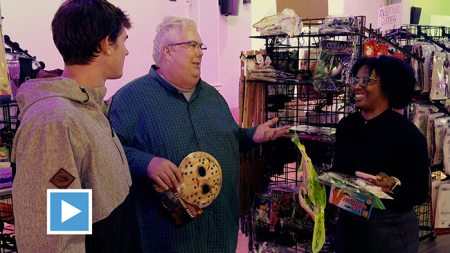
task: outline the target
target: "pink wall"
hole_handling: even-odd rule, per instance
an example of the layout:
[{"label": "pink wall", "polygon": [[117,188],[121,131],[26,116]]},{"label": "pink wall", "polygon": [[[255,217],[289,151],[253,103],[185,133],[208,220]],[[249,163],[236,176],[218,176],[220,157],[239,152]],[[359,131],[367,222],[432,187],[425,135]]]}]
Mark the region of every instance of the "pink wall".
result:
[{"label": "pink wall", "polygon": [[[151,57],[154,33],[157,25],[165,15],[173,15],[189,17],[196,21],[204,42],[208,47],[203,59],[202,74],[203,79],[216,86],[225,98],[231,108],[235,111],[238,106],[238,95],[240,67],[239,55],[241,50],[258,49],[263,46],[263,40],[248,39],[251,34],[256,35],[252,25],[263,17],[275,14],[276,10],[276,0],[253,1],[245,5],[240,1],[239,15],[226,17],[219,14],[217,0],[179,0],[175,1],[161,0],[109,0],[129,13],[134,27],[128,31],[129,37],[127,43],[130,53],[126,60],[124,70],[124,76],[120,79],[107,82],[108,91],[107,97],[111,96],[126,83],[148,72],[150,66],[153,62]],[[0,0],[3,19],[3,33],[10,35],[11,39],[18,42],[21,46],[46,64],[48,69],[60,68],[64,65],[53,43],[50,28],[51,20],[54,13],[60,4],[61,0],[32,1],[28,0]],[[368,21],[376,24],[378,8],[387,4],[389,0],[332,0],[330,5],[330,14],[339,15],[366,15]]]},{"label": "pink wall", "polygon": [[389,0],[344,0],[344,6],[343,10],[344,14],[349,15],[362,15],[366,16],[366,25],[368,28],[371,23],[373,28],[377,28],[378,20],[378,12],[379,8],[388,4]]},{"label": "pink wall", "polygon": [[[220,16],[217,1],[193,0],[180,0],[176,1],[160,0],[110,0],[110,2],[120,7],[128,13],[133,23],[132,29],[128,31],[129,37],[127,44],[130,53],[126,59],[123,77],[117,80],[107,81],[108,98],[126,83],[148,72],[150,65],[154,63],[151,57],[153,41],[157,24],[167,15],[173,15],[189,17],[197,21],[204,43],[208,45],[208,49],[204,57],[202,69],[202,77],[213,85],[219,86],[218,88],[232,108],[238,107],[239,66],[240,68],[239,56],[240,50],[250,50],[250,5],[244,5],[240,2],[239,16],[233,17]],[[3,33],[9,35],[13,41],[18,42],[23,49],[27,49],[31,55],[37,56],[37,59],[46,63],[46,69],[63,68],[63,62],[52,40],[50,27],[52,18],[62,0],[31,1],[27,0],[0,0],[1,8],[1,13],[4,18],[3,23]]]}]

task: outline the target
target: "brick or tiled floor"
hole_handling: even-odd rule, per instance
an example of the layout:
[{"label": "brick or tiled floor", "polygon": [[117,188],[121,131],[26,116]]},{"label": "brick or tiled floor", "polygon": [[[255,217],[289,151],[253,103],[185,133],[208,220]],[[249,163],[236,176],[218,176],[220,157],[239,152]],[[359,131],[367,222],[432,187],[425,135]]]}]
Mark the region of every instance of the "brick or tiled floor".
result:
[{"label": "brick or tiled floor", "polygon": [[248,251],[248,239],[243,233],[239,232],[238,243],[236,251],[236,253],[247,253]]},{"label": "brick or tiled floor", "polygon": [[429,239],[422,241],[419,247],[419,253],[446,253],[450,252],[450,235],[442,235],[444,236],[439,236],[433,239]]},{"label": "brick or tiled floor", "polygon": [[[444,236],[439,236],[433,239],[427,239],[421,242],[420,245],[419,249],[419,253],[449,253],[450,251],[450,235],[442,235]],[[238,245],[237,248],[236,253],[248,253],[248,240],[243,233],[239,233]]]}]

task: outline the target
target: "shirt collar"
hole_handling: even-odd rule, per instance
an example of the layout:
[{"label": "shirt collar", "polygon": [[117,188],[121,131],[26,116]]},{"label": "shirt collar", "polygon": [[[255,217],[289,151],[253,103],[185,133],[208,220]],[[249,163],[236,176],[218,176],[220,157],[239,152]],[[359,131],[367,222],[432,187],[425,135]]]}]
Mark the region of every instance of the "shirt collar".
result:
[{"label": "shirt collar", "polygon": [[397,113],[398,112],[394,112],[390,107],[383,112],[374,118],[373,118],[369,120],[365,120],[362,116],[360,111],[359,113],[360,121],[365,123],[366,124],[372,124],[381,121],[393,113]]},{"label": "shirt collar", "polygon": [[[150,77],[155,78],[161,86],[165,89],[171,94],[175,95],[176,96],[180,96],[184,98],[184,95],[175,87],[156,72],[158,68],[156,65],[152,65],[149,72]],[[191,97],[190,101],[194,100],[200,93],[203,89],[204,85],[202,80],[200,79],[196,86],[196,88],[194,92]]]}]

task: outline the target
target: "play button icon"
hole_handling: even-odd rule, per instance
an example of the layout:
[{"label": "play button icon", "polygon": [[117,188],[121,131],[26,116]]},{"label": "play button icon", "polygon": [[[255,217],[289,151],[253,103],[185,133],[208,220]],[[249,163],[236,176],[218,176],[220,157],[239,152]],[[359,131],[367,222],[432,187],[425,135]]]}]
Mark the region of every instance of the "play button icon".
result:
[{"label": "play button icon", "polygon": [[64,190],[56,189],[47,189],[47,234],[92,234],[92,189],[68,189]]},{"label": "play button icon", "polygon": [[77,208],[63,200],[61,200],[61,223],[63,223],[68,220],[80,213],[81,213],[81,210]]}]

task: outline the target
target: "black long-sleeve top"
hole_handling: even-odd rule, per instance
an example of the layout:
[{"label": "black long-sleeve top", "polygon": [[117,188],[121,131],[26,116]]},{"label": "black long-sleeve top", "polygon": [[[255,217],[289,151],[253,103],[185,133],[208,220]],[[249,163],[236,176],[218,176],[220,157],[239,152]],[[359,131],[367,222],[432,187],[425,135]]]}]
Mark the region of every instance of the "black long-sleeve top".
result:
[{"label": "black long-sleeve top", "polygon": [[393,200],[382,200],[388,210],[403,212],[410,210],[415,205],[425,202],[428,198],[430,185],[429,162],[427,155],[427,147],[425,138],[414,125],[405,116],[389,109],[378,116],[370,120],[365,120],[359,112],[352,114],[341,120],[338,126],[336,134],[336,145],[333,170],[339,172],[351,175],[357,170],[375,175],[381,172],[398,178],[401,182],[401,186],[399,190],[395,195]]}]

